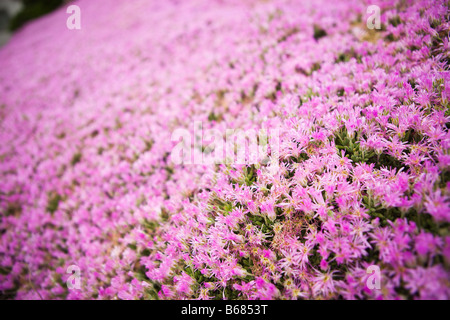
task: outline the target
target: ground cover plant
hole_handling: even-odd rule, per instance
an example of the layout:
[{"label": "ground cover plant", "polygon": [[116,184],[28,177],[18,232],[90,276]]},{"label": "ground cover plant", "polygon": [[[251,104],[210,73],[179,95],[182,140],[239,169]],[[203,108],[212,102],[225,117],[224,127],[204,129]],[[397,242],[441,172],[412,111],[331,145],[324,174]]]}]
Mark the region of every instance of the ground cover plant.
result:
[{"label": "ground cover plant", "polygon": [[[65,7],[24,26],[0,52],[0,296],[8,299],[450,299],[450,151],[449,1],[366,1],[215,0],[171,1],[82,0],[73,2],[81,8],[81,30],[68,30]],[[223,163],[211,164],[180,163],[173,160],[173,132],[182,128],[191,133],[195,122],[201,122],[205,129],[279,130],[279,152],[270,149],[267,157],[250,164]],[[371,4],[380,7],[380,28],[367,28],[367,9]],[[192,151],[197,154],[206,149],[201,144]],[[76,275],[79,287],[68,286]],[[269,164],[274,160],[280,165],[275,171]]]}]

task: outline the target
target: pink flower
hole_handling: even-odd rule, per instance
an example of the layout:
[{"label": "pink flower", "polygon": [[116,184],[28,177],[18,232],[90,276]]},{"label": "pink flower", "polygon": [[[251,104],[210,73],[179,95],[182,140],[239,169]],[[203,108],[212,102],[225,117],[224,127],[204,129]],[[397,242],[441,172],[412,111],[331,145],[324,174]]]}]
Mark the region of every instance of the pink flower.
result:
[{"label": "pink flower", "polygon": [[448,197],[443,196],[439,190],[434,192],[427,197],[427,201],[425,205],[426,210],[438,221],[445,221],[450,222],[450,206]]}]

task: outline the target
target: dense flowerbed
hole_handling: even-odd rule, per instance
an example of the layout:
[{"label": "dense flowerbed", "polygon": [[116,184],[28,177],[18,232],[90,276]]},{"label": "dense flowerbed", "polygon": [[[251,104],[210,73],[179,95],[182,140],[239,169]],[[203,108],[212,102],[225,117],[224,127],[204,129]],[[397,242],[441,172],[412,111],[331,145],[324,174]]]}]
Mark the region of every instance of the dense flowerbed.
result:
[{"label": "dense flowerbed", "polygon": [[[450,148],[449,1],[440,1],[288,1],[199,1],[80,0],[82,30],[67,30],[65,8],[26,26],[0,52],[0,293],[2,298],[29,299],[366,299],[450,299]],[[279,130],[279,153],[268,154],[279,162],[278,171],[270,170],[266,160],[246,165],[227,164],[207,165],[175,163],[171,156],[175,143],[171,138],[174,131],[185,127],[190,133],[196,120],[206,128],[222,131],[228,128]],[[381,30],[366,28],[367,8],[371,3],[381,7]],[[69,290],[67,269],[73,265],[80,269],[81,288]],[[380,268],[380,289],[367,286],[373,265]]]}]

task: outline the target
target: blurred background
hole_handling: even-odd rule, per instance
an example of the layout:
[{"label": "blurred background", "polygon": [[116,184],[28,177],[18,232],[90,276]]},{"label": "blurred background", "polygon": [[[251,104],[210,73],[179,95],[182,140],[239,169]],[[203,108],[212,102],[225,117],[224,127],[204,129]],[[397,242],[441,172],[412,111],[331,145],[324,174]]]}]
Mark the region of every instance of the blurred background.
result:
[{"label": "blurred background", "polygon": [[0,47],[7,43],[13,32],[19,29],[28,22],[53,11],[65,3],[70,2],[67,0],[0,0]]}]

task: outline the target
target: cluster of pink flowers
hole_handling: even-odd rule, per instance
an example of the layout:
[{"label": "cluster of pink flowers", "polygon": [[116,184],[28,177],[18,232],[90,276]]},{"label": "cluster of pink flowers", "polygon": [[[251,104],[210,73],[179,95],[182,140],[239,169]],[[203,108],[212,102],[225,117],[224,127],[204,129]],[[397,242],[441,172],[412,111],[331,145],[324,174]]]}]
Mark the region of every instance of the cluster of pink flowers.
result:
[{"label": "cluster of pink flowers", "polygon": [[[366,24],[368,3],[364,1],[232,0],[152,1],[141,0],[76,0],[81,10],[81,30],[67,30],[64,8],[25,26],[0,52],[0,298],[26,299],[450,299],[450,99],[449,2],[444,0],[376,1],[381,10],[381,29],[369,29]],[[171,133],[178,128],[190,129],[194,120],[216,130],[274,128],[280,131],[279,169],[274,172],[264,162],[250,165],[220,164],[215,165],[173,164]],[[68,266],[79,267],[80,288],[68,288]],[[370,267],[379,267],[378,286],[373,288]]]}]

